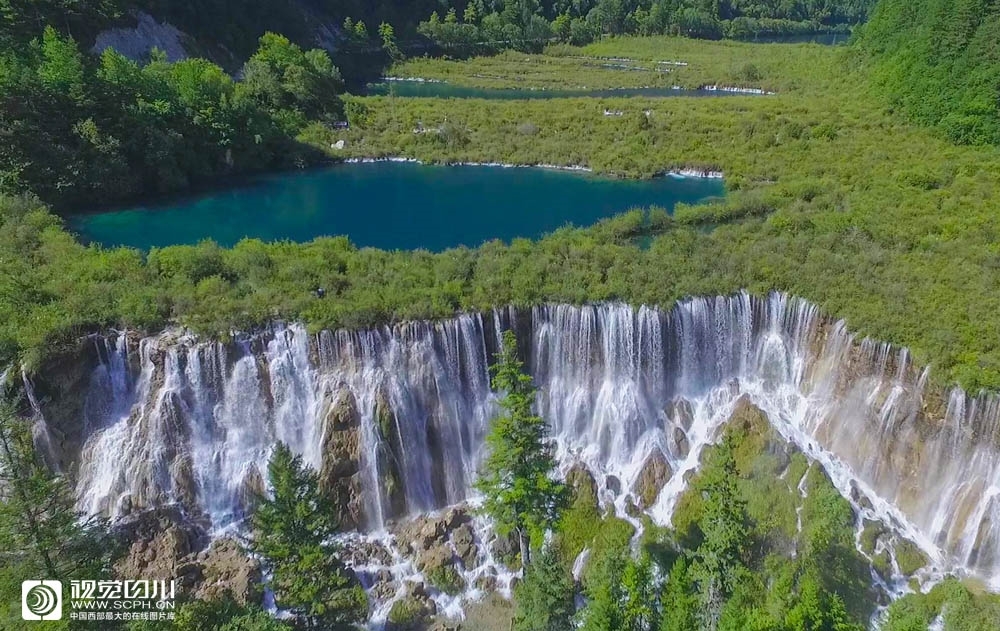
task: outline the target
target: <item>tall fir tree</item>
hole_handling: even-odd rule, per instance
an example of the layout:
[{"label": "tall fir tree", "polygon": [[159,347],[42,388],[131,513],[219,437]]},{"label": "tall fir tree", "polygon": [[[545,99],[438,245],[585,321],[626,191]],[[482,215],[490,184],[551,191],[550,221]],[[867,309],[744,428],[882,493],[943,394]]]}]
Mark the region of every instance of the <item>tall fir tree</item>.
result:
[{"label": "tall fir tree", "polygon": [[737,483],[739,475],[735,459],[736,441],[733,434],[728,432],[712,457],[718,460],[706,468],[706,474],[700,484],[700,489],[705,497],[704,513],[700,522],[700,527],[704,537],[696,552],[691,571],[699,588],[700,600],[700,619],[702,628],[713,631],[717,628],[723,605],[736,588],[746,569],[745,563],[750,532],[746,503],[739,491]]},{"label": "tall fir tree", "polygon": [[514,631],[572,631],[575,627],[573,618],[575,611],[575,585],[571,575],[560,556],[558,549],[553,545],[547,545],[526,572],[524,580],[515,589],[516,612],[514,622]]},{"label": "tall fir tree", "polygon": [[517,534],[522,564],[526,569],[530,563],[530,543],[533,536],[538,537],[554,525],[569,496],[565,485],[554,479],[555,462],[546,422],[531,411],[537,391],[517,355],[517,341],[512,331],[505,331],[493,371],[492,387],[500,395],[499,404],[501,411],[493,420],[486,442],[488,451],[476,488],[485,496],[483,511],[492,518],[500,535]]},{"label": "tall fir tree", "polygon": [[11,403],[0,402],[0,597],[5,605],[0,610],[0,629],[21,629],[20,592],[21,580],[59,580],[84,579],[97,580],[109,577],[111,558],[114,548],[103,520],[85,518],[74,510],[74,499],[66,480],[49,469],[35,449],[31,421],[20,417]]},{"label": "tall fir tree", "polygon": [[252,519],[251,549],[264,558],[272,573],[271,584],[278,605],[292,611],[308,626],[329,629],[347,628],[364,619],[367,612],[367,596],[338,557],[338,548],[332,543],[338,524],[334,508],[320,491],[317,473],[303,463],[301,457],[293,454],[286,444],[278,443],[267,467],[272,497],[262,497]]}]

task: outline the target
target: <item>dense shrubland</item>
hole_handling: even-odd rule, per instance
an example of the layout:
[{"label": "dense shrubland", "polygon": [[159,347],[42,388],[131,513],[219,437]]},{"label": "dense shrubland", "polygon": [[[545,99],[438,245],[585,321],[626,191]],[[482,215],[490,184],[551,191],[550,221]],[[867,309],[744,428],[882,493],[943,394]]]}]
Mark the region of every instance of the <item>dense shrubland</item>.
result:
[{"label": "dense shrubland", "polygon": [[[537,242],[519,240],[439,253],[359,250],[343,239],[321,239],[308,244],[246,242],[228,251],[212,245],[166,248],[148,253],[81,246],[60,228],[59,222],[29,198],[8,197],[3,201],[0,269],[0,356],[29,358],[32,365],[83,333],[114,325],[155,329],[174,322],[216,336],[278,318],[303,319],[313,327],[368,326],[393,320],[449,316],[457,310],[487,309],[497,304],[613,300],[664,305],[688,295],[780,289],[809,298],[862,333],[912,347],[916,360],[933,362],[935,378],[975,388],[1000,386],[996,284],[994,203],[1000,166],[995,150],[953,146],[880,110],[871,96],[849,89],[859,76],[846,68],[854,55],[814,46],[759,46],[662,38],[614,40],[584,49],[587,54],[616,54],[640,59],[679,58],[689,61],[690,80],[725,79],[750,63],[778,96],[709,99],[585,100],[514,102],[350,97],[345,107],[353,129],[335,133],[320,125],[307,126],[299,139],[325,149],[338,138],[348,140],[342,155],[408,155],[430,161],[471,160],[588,165],[601,172],[643,177],[673,167],[717,168],[726,171],[729,194],[722,204],[679,208],[675,220],[656,223],[657,236],[638,249],[630,239],[642,230],[635,214],[585,230],[563,230]],[[412,134],[415,124],[442,125],[447,117],[458,143],[437,134]],[[601,116],[605,106],[627,110],[621,119]],[[320,286],[328,291],[322,300],[313,293]]]}]

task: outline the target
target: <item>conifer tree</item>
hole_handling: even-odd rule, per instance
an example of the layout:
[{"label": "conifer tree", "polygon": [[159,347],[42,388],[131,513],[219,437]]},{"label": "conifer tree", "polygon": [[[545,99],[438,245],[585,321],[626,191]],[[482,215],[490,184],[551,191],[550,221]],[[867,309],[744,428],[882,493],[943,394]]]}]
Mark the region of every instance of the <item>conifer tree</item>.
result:
[{"label": "conifer tree", "polygon": [[0,596],[4,604],[0,612],[0,629],[21,629],[20,600],[20,582],[26,580],[61,580],[82,579],[97,580],[109,577],[112,546],[103,520],[95,519],[86,520],[74,510],[74,500],[65,479],[49,470],[35,449],[31,421],[19,417],[12,404],[0,402]]},{"label": "conifer tree", "polygon": [[319,489],[318,475],[283,443],[278,443],[267,467],[273,496],[261,498],[252,520],[253,528],[250,548],[263,557],[273,573],[271,584],[278,606],[294,611],[308,626],[327,628],[345,628],[364,619],[367,612],[366,595],[338,557],[338,549],[331,541],[337,529],[338,523],[333,507]]},{"label": "conifer tree", "polygon": [[518,584],[515,591],[516,612],[514,622],[514,631],[572,631],[575,627],[573,619],[575,611],[574,597],[575,589],[572,577],[561,559],[557,549],[552,545],[548,544],[526,572],[524,581]]},{"label": "conifer tree", "polygon": [[537,393],[530,376],[524,373],[522,362],[518,359],[516,338],[510,330],[504,334],[493,372],[492,388],[500,395],[500,413],[493,421],[486,441],[488,452],[476,488],[485,496],[483,511],[493,519],[500,535],[517,534],[522,563],[525,568],[530,564],[530,541],[533,536],[539,536],[555,524],[568,496],[565,485],[553,478],[556,464],[546,422],[531,411]]}]

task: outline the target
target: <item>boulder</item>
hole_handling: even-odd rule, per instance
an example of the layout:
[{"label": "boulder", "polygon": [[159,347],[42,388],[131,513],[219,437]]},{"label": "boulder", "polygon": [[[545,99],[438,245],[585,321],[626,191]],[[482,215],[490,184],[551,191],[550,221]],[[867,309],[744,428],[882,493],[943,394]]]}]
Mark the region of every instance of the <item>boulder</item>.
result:
[{"label": "boulder", "polygon": [[458,507],[452,507],[438,514],[421,516],[395,526],[393,530],[398,545],[404,554],[412,554],[416,552],[424,551],[448,541],[453,531],[470,521],[470,517],[464,508]]},{"label": "boulder", "polygon": [[229,595],[238,603],[244,606],[260,603],[262,574],[259,562],[249,557],[235,540],[226,538],[214,541],[209,549],[198,555],[197,561],[203,579],[195,591],[195,597],[205,600],[217,600]]},{"label": "boulder", "polygon": [[410,589],[407,595],[393,603],[388,614],[385,629],[389,631],[424,631],[430,623],[433,616],[438,612],[435,604],[426,593],[422,584],[418,584]]},{"label": "boulder", "polygon": [[491,593],[496,591],[498,586],[498,577],[491,569],[476,578],[474,583],[474,587],[484,592]]},{"label": "boulder", "polygon": [[358,528],[363,522],[363,506],[360,475],[361,440],[360,419],[354,395],[345,387],[334,393],[326,394],[333,399],[325,414],[322,444],[322,462],[320,472],[320,488],[336,506],[342,529]]},{"label": "boulder", "polygon": [[636,496],[639,509],[648,508],[654,504],[660,492],[673,473],[668,461],[660,449],[654,449],[647,457],[638,476],[632,487],[632,493]]},{"label": "boulder", "polygon": [[511,532],[506,537],[497,534],[490,543],[490,549],[494,557],[512,569],[516,569],[520,567],[520,548],[516,533]]},{"label": "boulder", "polygon": [[621,493],[621,480],[617,476],[613,475],[607,475],[605,481],[605,488],[609,491],[616,496]]},{"label": "boulder", "polygon": [[679,427],[674,427],[672,432],[669,433],[670,442],[669,446],[673,454],[679,459],[686,458],[690,451],[690,444],[687,435],[684,430]]},{"label": "boulder", "polygon": [[189,557],[203,549],[209,543],[205,526],[186,517],[178,508],[170,507],[145,512],[137,515],[116,527],[116,534],[127,547],[127,551],[114,567],[114,575],[121,580],[178,580],[178,587],[183,590],[193,588],[201,579],[199,567],[191,566]]},{"label": "boulder", "polygon": [[395,596],[398,590],[398,584],[396,583],[392,574],[389,570],[384,569],[375,572],[372,578],[372,585],[369,591],[369,595],[377,602],[386,602]]},{"label": "boulder", "polygon": [[180,593],[206,600],[219,599],[228,594],[241,605],[259,604],[261,596],[260,587],[262,577],[259,563],[248,556],[237,541],[230,539],[218,539],[206,549],[209,543],[206,525],[183,514],[176,508],[166,508],[145,512],[116,527],[116,534],[126,543],[128,552],[114,565],[114,576],[121,580],[174,580]]},{"label": "boulder", "polygon": [[694,412],[691,403],[686,399],[678,397],[672,400],[666,407],[664,411],[667,417],[676,425],[680,426],[686,431],[690,430],[694,419]]},{"label": "boulder", "polygon": [[352,566],[380,566],[387,567],[393,564],[392,554],[385,546],[378,542],[365,540],[355,540],[348,543],[342,548],[342,557],[345,562]]},{"label": "boulder", "polygon": [[457,555],[461,560],[463,565],[466,569],[470,569],[474,567],[478,556],[478,550],[472,530],[469,524],[463,524],[454,530],[451,536],[451,540]]},{"label": "boulder", "polygon": [[584,464],[579,462],[574,464],[566,474],[565,482],[570,489],[574,498],[579,498],[584,495],[592,499],[596,502],[597,494],[597,484],[594,477]]},{"label": "boulder", "polygon": [[427,572],[439,569],[447,565],[452,565],[455,561],[455,555],[450,547],[443,543],[417,553],[415,564],[418,570],[422,572]]}]

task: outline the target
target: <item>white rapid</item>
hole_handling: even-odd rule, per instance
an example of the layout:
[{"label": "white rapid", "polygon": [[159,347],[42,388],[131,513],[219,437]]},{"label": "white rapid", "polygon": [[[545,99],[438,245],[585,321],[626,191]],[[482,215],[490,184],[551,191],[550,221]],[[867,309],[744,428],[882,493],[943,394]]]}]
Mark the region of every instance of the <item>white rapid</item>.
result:
[{"label": "white rapid", "polygon": [[744,395],[765,412],[779,432],[824,466],[844,495],[852,498],[861,516],[884,519],[923,547],[939,570],[964,569],[1000,587],[1000,402],[995,398],[927,390],[927,371],[912,366],[906,350],[854,338],[842,323],[825,319],[812,304],[777,293],[761,299],[742,294],[682,302],[669,311],[616,304],[505,309],[433,323],[419,322],[362,331],[308,333],[300,325],[279,325],[228,344],[205,342],[173,331],[138,342],[120,334],[97,340],[99,357],[84,407],[87,435],[76,474],[80,508],[112,515],[160,503],[177,502],[208,515],[218,528],[242,518],[250,491],[262,487],[269,450],[281,439],[321,471],[324,484],[335,493],[350,525],[377,533],[392,519],[468,500],[494,404],[487,369],[503,329],[515,329],[528,367],[540,389],[537,409],[550,423],[563,469],[582,461],[594,472],[604,500],[622,503],[651,462],[666,463],[668,481],[647,509],[658,522],[668,522],[687,472]]}]

